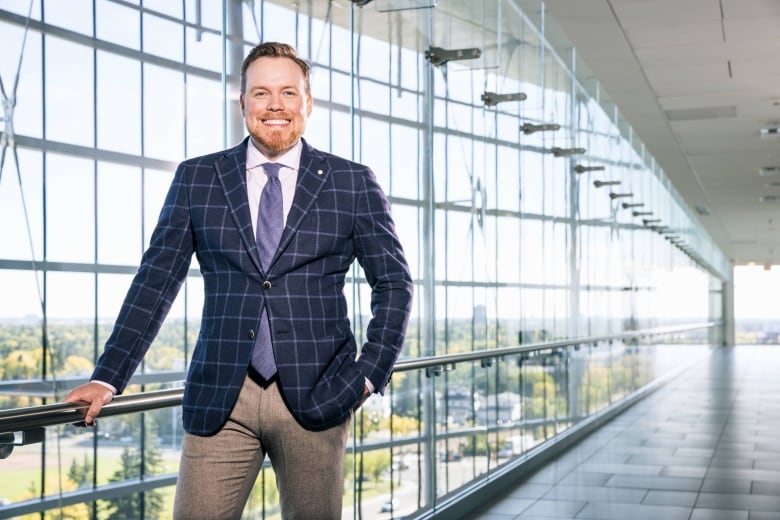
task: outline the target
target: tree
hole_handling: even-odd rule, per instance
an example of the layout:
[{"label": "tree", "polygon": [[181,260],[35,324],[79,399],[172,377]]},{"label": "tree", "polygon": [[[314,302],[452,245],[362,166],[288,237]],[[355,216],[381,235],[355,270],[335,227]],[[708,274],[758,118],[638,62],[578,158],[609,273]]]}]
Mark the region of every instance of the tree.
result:
[{"label": "tree", "polygon": [[[111,520],[132,520],[142,518],[159,518],[163,508],[163,497],[155,490],[142,493],[122,496],[103,501],[103,510]],[[140,451],[134,447],[126,447],[121,454],[121,466],[108,481],[113,482],[118,482],[141,477],[142,462]],[[143,463],[144,475],[153,474],[161,465],[161,457],[159,453],[152,445],[146,449]]]},{"label": "tree", "polygon": [[78,488],[84,487],[90,485],[93,479],[93,465],[90,457],[85,453],[83,461],[81,464],[77,463],[76,459],[72,459],[70,467],[68,471],[68,479],[72,481],[76,486]]}]

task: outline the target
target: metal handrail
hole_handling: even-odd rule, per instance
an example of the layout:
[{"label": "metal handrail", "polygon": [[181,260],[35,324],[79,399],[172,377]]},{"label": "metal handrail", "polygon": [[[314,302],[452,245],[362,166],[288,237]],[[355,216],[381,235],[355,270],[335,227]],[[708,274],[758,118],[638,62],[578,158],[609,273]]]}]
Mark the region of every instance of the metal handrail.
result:
[{"label": "metal handrail", "polygon": [[[500,358],[505,356],[613,341],[665,335],[720,326],[722,322],[714,321],[682,326],[674,326],[635,330],[607,336],[595,336],[561,340],[451,354],[398,360],[394,368],[394,372],[399,372],[440,367],[466,362]],[[80,422],[90,406],[86,403],[57,403],[53,404],[0,411],[0,435],[50,426]],[[100,418],[176,406],[182,404],[183,388],[170,389],[117,396],[109,403],[104,405],[100,413]]]}]

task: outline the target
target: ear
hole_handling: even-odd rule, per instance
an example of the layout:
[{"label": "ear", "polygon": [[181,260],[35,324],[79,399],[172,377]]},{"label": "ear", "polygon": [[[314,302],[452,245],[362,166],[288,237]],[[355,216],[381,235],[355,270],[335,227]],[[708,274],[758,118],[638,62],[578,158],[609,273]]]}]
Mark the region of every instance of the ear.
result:
[{"label": "ear", "polygon": [[313,105],[313,99],[311,95],[312,94],[307,94],[306,96],[307,102],[307,106],[306,115],[307,119],[310,115],[312,111]]},{"label": "ear", "polygon": [[239,106],[242,116],[244,113],[244,98],[243,93],[239,95]]}]

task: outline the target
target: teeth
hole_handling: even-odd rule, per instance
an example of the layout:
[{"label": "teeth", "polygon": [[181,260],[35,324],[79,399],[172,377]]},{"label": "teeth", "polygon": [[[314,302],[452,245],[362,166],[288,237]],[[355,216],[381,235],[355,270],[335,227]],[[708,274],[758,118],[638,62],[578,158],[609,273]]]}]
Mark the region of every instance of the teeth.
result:
[{"label": "teeth", "polygon": [[276,119],[274,120],[268,120],[264,121],[264,124],[269,125],[280,125],[287,124],[287,120],[281,119]]}]

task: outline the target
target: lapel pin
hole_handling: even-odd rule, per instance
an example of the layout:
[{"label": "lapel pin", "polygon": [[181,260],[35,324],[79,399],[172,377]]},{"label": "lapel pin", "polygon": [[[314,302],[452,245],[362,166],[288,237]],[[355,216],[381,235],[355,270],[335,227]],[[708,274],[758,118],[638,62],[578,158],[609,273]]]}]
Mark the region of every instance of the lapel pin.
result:
[{"label": "lapel pin", "polygon": [[322,175],[324,173],[322,169],[318,169],[317,172],[318,175]]}]

